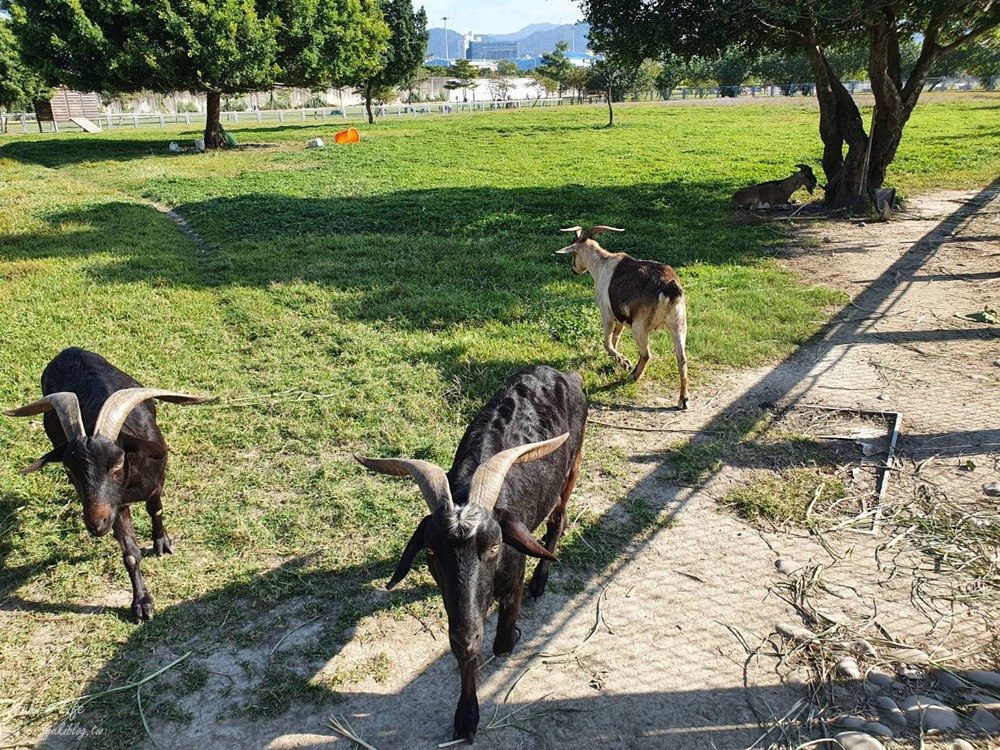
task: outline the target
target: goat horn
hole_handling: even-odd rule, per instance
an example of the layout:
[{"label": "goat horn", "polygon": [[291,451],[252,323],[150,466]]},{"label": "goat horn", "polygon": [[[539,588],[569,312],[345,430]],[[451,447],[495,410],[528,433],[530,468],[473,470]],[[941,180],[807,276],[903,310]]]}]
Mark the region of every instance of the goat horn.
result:
[{"label": "goat horn", "polygon": [[453,501],[446,473],[442,468],[430,462],[414,459],[372,458],[354,454],[355,459],[370,470],[380,473],[397,476],[411,476],[420,489],[432,514],[442,504],[452,505]]},{"label": "goat horn", "polygon": [[56,412],[68,441],[81,437],[86,435],[77,395],[72,392],[58,392],[47,395],[38,401],[14,409],[6,410],[4,414],[17,417],[30,416],[52,410]]},{"label": "goat horn", "polygon": [[101,435],[115,441],[121,429],[129,414],[142,402],[154,398],[180,404],[197,404],[211,401],[213,397],[197,396],[158,389],[141,387],[120,390],[112,393],[104,403],[97,418],[94,435]]},{"label": "goat horn", "polygon": [[598,225],[584,232],[582,238],[586,239],[594,236],[604,231],[625,232],[625,229],[602,225]]},{"label": "goat horn", "polygon": [[581,226],[575,226],[573,227],[563,228],[559,230],[562,232],[575,232],[577,240],[579,239],[583,231]]},{"label": "goat horn", "polygon": [[570,437],[567,432],[555,438],[540,442],[526,444],[502,451],[491,458],[477,468],[471,480],[468,505],[481,505],[492,512],[496,504],[504,481],[508,472],[513,465],[540,459],[558,449]]}]

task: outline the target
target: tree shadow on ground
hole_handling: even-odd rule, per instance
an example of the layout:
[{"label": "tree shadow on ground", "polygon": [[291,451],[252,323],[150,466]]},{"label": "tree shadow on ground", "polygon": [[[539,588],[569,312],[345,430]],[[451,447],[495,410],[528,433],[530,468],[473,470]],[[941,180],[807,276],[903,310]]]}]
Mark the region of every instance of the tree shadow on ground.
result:
[{"label": "tree shadow on ground", "polygon": [[317,198],[254,194],[184,204],[175,209],[206,242],[199,246],[177,228],[176,241],[172,241],[167,217],[146,204],[116,202],[67,211],[45,217],[55,231],[0,237],[8,262],[55,258],[84,260],[83,272],[102,284],[142,283],[181,288],[273,287],[280,284],[313,285],[338,292],[329,302],[340,317],[434,330],[458,322],[536,320],[543,309],[579,306],[594,292],[580,283],[569,298],[553,296],[546,288],[572,279],[567,260],[553,253],[568,241],[558,230],[567,224],[621,223],[630,233],[605,240],[608,247],[681,267],[694,263],[733,264],[752,262],[770,250],[762,233],[735,231],[721,238],[710,219],[723,209],[711,203],[719,188],[713,183],[689,184],[669,183],[615,188],[573,186],[500,190],[488,188],[415,190],[361,197]]}]

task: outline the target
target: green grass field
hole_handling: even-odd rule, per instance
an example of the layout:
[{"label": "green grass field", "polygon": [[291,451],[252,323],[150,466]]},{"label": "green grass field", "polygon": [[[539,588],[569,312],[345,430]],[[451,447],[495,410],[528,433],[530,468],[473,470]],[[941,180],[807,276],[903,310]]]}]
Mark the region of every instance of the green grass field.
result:
[{"label": "green grass field", "polygon": [[[0,598],[1,612],[0,689],[0,724],[36,734],[66,711],[43,712],[55,702],[138,678],[191,649],[194,655],[162,679],[144,711],[162,721],[187,721],[179,700],[204,688],[207,655],[221,648],[241,649],[306,617],[324,613],[322,637],[256,667],[254,699],[236,707],[250,715],[282,712],[295,700],[332,701],[336,684],[318,685],[300,675],[335,652],[359,617],[378,611],[392,617],[413,609],[439,611],[430,576],[422,574],[384,600],[369,596],[387,577],[424,507],[411,484],[367,475],[349,456],[353,451],[427,458],[447,467],[466,423],[504,378],[529,362],[580,370],[593,401],[619,401],[651,393],[673,397],[678,382],[667,335],[653,337],[654,361],[642,387],[621,385],[603,350],[591,279],[573,277],[567,259],[551,254],[566,242],[560,226],[606,224],[628,228],[605,246],[674,265],[688,291],[693,404],[712,373],[775,361],[815,333],[846,297],[836,290],[803,288],[768,258],[785,237],[773,227],[735,222],[727,197],[742,184],[785,175],[795,162],[819,163],[816,111],[808,107],[620,107],[615,128],[604,130],[605,110],[587,107],[395,121],[364,128],[359,145],[307,151],[304,143],[317,134],[332,142],[333,126],[235,128],[243,148],[234,152],[168,155],[169,140],[190,144],[196,131],[118,131],[96,136],[0,136],[0,402],[5,408],[36,399],[45,362],[69,344],[94,349],[147,385],[216,395],[219,403],[204,407],[162,406],[160,422],[172,452],[164,514],[178,554],[143,564],[158,616],[140,629],[128,622],[129,584],[113,539],[91,540],[79,520],[79,503],[58,467],[25,477],[16,471],[47,450],[47,439],[26,420],[0,418],[0,442],[8,447],[0,467]],[[984,184],[997,176],[999,99],[918,107],[889,180],[905,191]],[[657,519],[639,506],[599,555],[578,543],[602,519],[592,519],[570,539],[555,585],[576,586]],[[108,700],[102,748],[131,747],[144,730],[134,698]],[[151,204],[172,207],[205,241],[197,244]],[[137,525],[148,547],[149,519],[137,511]]]}]

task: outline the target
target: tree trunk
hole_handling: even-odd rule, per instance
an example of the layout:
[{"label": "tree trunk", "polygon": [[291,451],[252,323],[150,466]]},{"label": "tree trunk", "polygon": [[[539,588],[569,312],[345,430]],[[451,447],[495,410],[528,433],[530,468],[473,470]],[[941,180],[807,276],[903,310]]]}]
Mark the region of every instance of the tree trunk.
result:
[{"label": "tree trunk", "polygon": [[207,102],[206,125],[204,133],[204,139],[206,148],[222,148],[224,144],[222,138],[220,130],[221,106],[221,94],[217,92],[207,92]]},{"label": "tree trunk", "polygon": [[607,90],[607,100],[609,112],[609,121],[607,125],[608,129],[609,128],[613,127],[614,118],[613,107],[613,93],[612,88],[610,85]]},{"label": "tree trunk", "polygon": [[[858,107],[831,67],[810,28],[802,36],[804,49],[816,80],[816,93],[820,109],[820,135],[824,145],[822,164],[827,181],[825,189],[825,201],[830,207],[841,208],[853,205],[863,188],[864,162],[867,150],[868,140]],[[845,143],[847,147],[846,158],[843,152]]]},{"label": "tree trunk", "polygon": [[374,124],[374,116],[371,104],[372,96],[372,87],[369,83],[365,88],[365,102],[368,120],[369,124]]}]

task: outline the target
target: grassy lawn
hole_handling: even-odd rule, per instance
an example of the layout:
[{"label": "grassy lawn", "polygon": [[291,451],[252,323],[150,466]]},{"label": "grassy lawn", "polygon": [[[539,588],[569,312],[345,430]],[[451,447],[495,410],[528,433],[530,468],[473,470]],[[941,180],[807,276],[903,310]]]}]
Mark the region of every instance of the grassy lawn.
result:
[{"label": "grassy lawn", "polygon": [[[583,107],[395,121],[364,128],[360,145],[307,151],[305,141],[318,135],[331,142],[334,126],[234,127],[243,148],[234,152],[168,155],[168,141],[191,144],[197,131],[121,130],[97,136],[0,136],[0,404],[6,407],[36,399],[40,372],[52,355],[72,344],[96,350],[147,385],[217,395],[219,403],[205,407],[162,406],[160,423],[172,452],[164,514],[178,553],[143,565],[158,617],[140,629],[128,622],[129,584],[113,539],[91,540],[79,520],[79,502],[58,468],[23,477],[16,472],[47,449],[47,439],[28,420],[0,419],[0,442],[9,447],[0,466],[0,606],[0,699],[0,724],[36,735],[66,712],[43,713],[54,702],[140,678],[190,650],[194,653],[143,697],[145,714],[159,724],[191,719],[183,703],[207,688],[210,656],[228,649],[234,662],[306,618],[322,614],[320,636],[246,668],[249,691],[235,691],[226,710],[254,715],[282,713],[294,700],[330,701],[348,675],[322,683],[308,677],[342,645],[360,616],[439,610],[429,575],[419,575],[386,598],[374,599],[424,508],[411,484],[367,475],[349,456],[353,452],[420,457],[447,466],[468,419],[506,376],[532,362],[583,372],[592,400],[632,400],[638,393],[607,366],[589,277],[576,278],[555,250],[565,243],[559,227],[602,223],[626,227],[628,234],[607,238],[607,247],[673,264],[690,294],[689,358],[695,392],[715,372],[774,361],[816,332],[844,297],[839,291],[800,287],[767,258],[782,236],[771,227],[734,223],[727,197],[742,184],[786,175],[796,162],[819,163],[816,111],[806,107],[621,107],[614,130],[603,129],[605,110]],[[903,190],[982,184],[994,178],[1000,150],[996,129],[1000,100],[918,107],[889,180]],[[132,747],[144,729],[132,692],[104,700],[101,748]],[[660,334],[642,392],[674,398],[678,379],[667,336]],[[608,564],[608,549],[590,557],[578,539],[603,521],[595,517],[567,543],[572,570],[553,570],[555,585]],[[197,244],[152,204],[174,208],[205,241]],[[618,548],[657,521],[639,507]],[[137,525],[148,547],[149,518],[137,511]],[[379,660],[372,674],[394,668]]]}]

